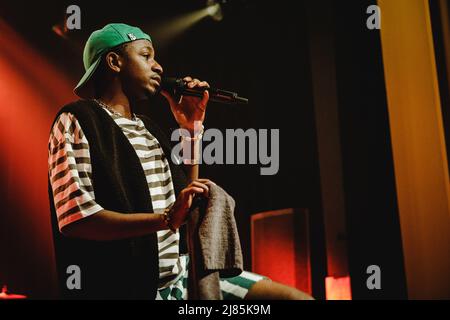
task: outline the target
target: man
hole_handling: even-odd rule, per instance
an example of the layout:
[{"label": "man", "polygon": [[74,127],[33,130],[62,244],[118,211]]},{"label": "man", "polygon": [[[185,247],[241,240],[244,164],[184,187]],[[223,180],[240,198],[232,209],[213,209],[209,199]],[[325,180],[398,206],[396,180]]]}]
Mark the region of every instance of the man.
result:
[{"label": "man", "polygon": [[[150,36],[138,28],[122,24],[110,24],[91,34],[86,44],[83,57],[86,72],[73,92],[83,99],[64,106],[57,114],[49,139],[49,189],[58,273],[61,292],[64,298],[111,299],[187,299],[188,256],[184,226],[195,195],[208,196],[210,180],[198,178],[198,166],[195,162],[195,153],[189,163],[182,168],[170,161],[170,144],[157,125],[145,116],[136,116],[133,111],[134,102],[158,93],[163,69],[155,59],[155,53]],[[294,289],[274,282],[262,276],[245,271],[237,277],[221,279],[220,285],[224,299],[260,299],[264,298],[301,299],[309,297]],[[203,123],[209,95],[206,89],[202,98],[186,97],[177,100],[167,92],[162,91],[179,126],[191,133],[191,137],[182,137],[183,143],[193,144],[201,138],[201,133],[195,132],[194,123]],[[207,88],[209,83],[188,77],[184,77],[189,87]],[[79,277],[71,277],[69,270],[79,270]]]}]

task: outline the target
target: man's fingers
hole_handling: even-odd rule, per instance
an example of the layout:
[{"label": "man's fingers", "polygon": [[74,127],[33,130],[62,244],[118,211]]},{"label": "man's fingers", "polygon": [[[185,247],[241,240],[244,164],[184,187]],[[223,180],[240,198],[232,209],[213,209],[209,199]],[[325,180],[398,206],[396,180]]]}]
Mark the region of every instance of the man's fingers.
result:
[{"label": "man's fingers", "polygon": [[206,90],[203,92],[203,96],[200,104],[203,106],[202,110],[204,111],[206,107],[209,100],[209,92],[210,91]]},{"label": "man's fingers", "polygon": [[169,105],[170,103],[171,107],[174,107],[178,105],[182,102],[183,98],[183,94],[182,96],[181,94],[177,102],[172,95],[166,91],[162,90],[161,93],[169,102]]},{"label": "man's fingers", "polygon": [[190,195],[193,194],[202,194],[204,193],[204,189],[200,187],[194,186],[190,186],[192,187],[188,187],[183,190]]},{"label": "man's fingers", "polygon": [[188,81],[188,87],[192,88],[195,87],[208,88],[210,87],[209,83],[205,81],[201,81],[198,79],[194,79],[190,81]]},{"label": "man's fingers", "polygon": [[198,181],[202,183],[207,184],[205,183],[214,184],[214,185],[216,184],[212,181],[208,179],[204,178],[200,178],[195,180],[196,181]]},{"label": "man's fingers", "polygon": [[202,188],[203,190],[203,194],[205,197],[209,197],[209,187],[205,184],[198,181],[195,181],[191,183],[191,186],[196,186],[194,187]]},{"label": "man's fingers", "polygon": [[203,188],[209,190],[209,188],[206,184],[201,182],[197,180],[193,181],[190,185],[191,186],[195,186]]},{"label": "man's fingers", "polygon": [[193,88],[198,85],[200,84],[200,80],[198,79],[193,79],[192,81],[188,82],[188,86],[189,88]]},{"label": "man's fingers", "polygon": [[175,100],[173,98],[167,91],[163,90],[162,89],[161,93],[169,102],[171,104],[175,104]]},{"label": "man's fingers", "polygon": [[209,83],[205,81],[200,81],[199,79],[190,77],[191,76],[187,76],[182,79],[185,81],[186,81],[189,88],[192,88],[196,86],[201,87],[210,87]]}]

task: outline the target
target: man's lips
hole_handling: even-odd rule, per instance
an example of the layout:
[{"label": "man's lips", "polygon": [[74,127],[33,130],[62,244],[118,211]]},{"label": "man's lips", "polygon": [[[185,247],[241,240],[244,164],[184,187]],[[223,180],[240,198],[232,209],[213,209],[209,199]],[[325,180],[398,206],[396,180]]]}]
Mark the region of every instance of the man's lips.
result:
[{"label": "man's lips", "polygon": [[159,77],[151,77],[151,80],[155,81],[155,83],[156,81],[159,87],[161,84],[161,78]]}]

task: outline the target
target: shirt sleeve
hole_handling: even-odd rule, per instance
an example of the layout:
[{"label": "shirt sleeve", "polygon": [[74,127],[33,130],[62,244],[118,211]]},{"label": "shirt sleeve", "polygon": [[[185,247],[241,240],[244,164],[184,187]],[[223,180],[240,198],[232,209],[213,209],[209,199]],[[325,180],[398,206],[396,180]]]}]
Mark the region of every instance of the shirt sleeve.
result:
[{"label": "shirt sleeve", "polygon": [[71,223],[95,214],[103,209],[100,205],[96,203],[94,191],[92,184],[92,173],[88,141],[81,128],[79,123],[73,114],[69,113],[62,113],[56,121],[53,127],[49,138],[48,159],[48,166],[49,176],[58,222],[59,230]]}]

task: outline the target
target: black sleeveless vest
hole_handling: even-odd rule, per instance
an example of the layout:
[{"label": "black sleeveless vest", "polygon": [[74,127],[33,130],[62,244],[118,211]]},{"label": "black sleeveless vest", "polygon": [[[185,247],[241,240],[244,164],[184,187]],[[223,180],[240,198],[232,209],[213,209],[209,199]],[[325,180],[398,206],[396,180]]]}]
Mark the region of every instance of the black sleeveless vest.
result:
[{"label": "black sleeveless vest", "polygon": [[[66,299],[155,299],[159,277],[157,237],[156,233],[141,237],[112,241],[96,241],[68,238],[59,232],[52,191],[49,180],[49,195],[54,243],[59,285],[61,296]],[[153,212],[152,204],[144,171],[135,150],[114,120],[93,101],[79,100],[63,107],[57,114],[55,120],[63,111],[74,114],[89,142],[92,172],[92,181],[96,202],[106,209],[127,214]],[[173,164],[170,158],[171,146],[170,142],[157,125],[146,116],[139,115],[149,132],[157,138],[169,163],[176,196],[187,184],[186,176],[181,166]],[[71,265],[77,265],[81,271],[81,289],[68,289],[66,282],[70,274],[66,269]],[[180,253],[187,253],[186,234],[185,225],[180,230]]]}]

